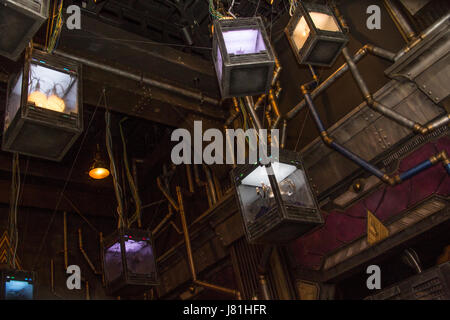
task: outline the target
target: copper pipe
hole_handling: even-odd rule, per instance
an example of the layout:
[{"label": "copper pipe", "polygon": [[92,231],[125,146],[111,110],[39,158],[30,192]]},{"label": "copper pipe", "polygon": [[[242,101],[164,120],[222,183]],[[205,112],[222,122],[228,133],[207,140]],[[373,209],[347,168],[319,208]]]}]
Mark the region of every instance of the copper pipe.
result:
[{"label": "copper pipe", "polygon": [[176,211],[180,211],[179,210],[178,206],[173,198],[169,195],[167,189],[166,191],[162,185],[160,177],[157,177],[157,184],[159,189],[167,199],[172,206]]},{"label": "copper pipe", "polygon": [[181,235],[182,234],[184,233],[181,231],[180,230],[176,224],[172,221],[170,221],[170,224],[177,233]]},{"label": "copper pipe", "polygon": [[170,204],[168,207],[169,212],[166,215],[157,226],[153,229],[152,234],[155,236],[165,224],[171,217],[173,214],[172,206]]},{"label": "copper pipe", "polygon": [[87,254],[83,248],[82,236],[82,232],[80,227],[78,230],[79,242],[79,248],[86,261],[94,273],[95,274],[100,274],[100,273],[96,271],[95,267],[92,262],[89,258]]},{"label": "copper pipe", "polygon": [[189,267],[191,272],[191,274],[193,281],[196,281],[196,274],[193,257],[192,253],[190,240],[185,214],[183,202],[181,191],[179,186],[176,187],[176,192],[179,206],[179,210],[184,236],[186,249],[187,251]]},{"label": "copper pipe", "polygon": [[86,290],[86,300],[90,300],[89,284],[89,282],[87,281],[85,282]]},{"label": "copper pipe", "polygon": [[63,216],[64,226],[64,258],[65,270],[67,270],[68,266],[68,256],[67,231],[67,214],[64,210]]},{"label": "copper pipe", "polygon": [[[103,246],[103,234],[104,233],[100,232],[99,233],[100,250]],[[102,285],[104,286],[106,285],[105,281],[105,277],[104,272],[101,272],[102,278]],[[100,254],[100,260],[102,271],[103,269],[103,254]],[[100,251],[101,253],[101,250]]]},{"label": "copper pipe", "polygon": [[211,289],[216,291],[225,293],[236,297],[236,298],[240,297],[240,295],[239,291],[232,289],[227,288],[212,284],[198,280],[195,280],[194,283],[200,286]]},{"label": "copper pipe", "polygon": [[402,36],[407,43],[416,40],[416,34],[412,27],[407,19],[406,15],[402,11],[397,2],[393,0],[383,0],[386,8],[395,24],[397,28],[400,32]]},{"label": "copper pipe", "polygon": [[51,258],[50,265],[51,263],[50,268],[51,270],[50,271],[51,275],[50,273],[51,283],[51,290],[53,294],[55,292],[54,283],[54,260],[52,259]]},{"label": "copper pipe", "polygon": [[197,279],[190,240],[190,238],[186,220],[181,190],[179,186],[176,187],[176,192],[180,210],[179,209],[180,214],[183,231],[185,240],[185,244],[187,252],[188,260],[192,278],[194,284],[217,291],[229,294],[234,296],[240,299],[241,296],[239,291],[234,290],[212,284],[198,280]]},{"label": "copper pipe", "polygon": [[190,164],[185,164],[186,170],[187,181],[188,181],[189,192],[194,193],[194,187],[192,175]]}]

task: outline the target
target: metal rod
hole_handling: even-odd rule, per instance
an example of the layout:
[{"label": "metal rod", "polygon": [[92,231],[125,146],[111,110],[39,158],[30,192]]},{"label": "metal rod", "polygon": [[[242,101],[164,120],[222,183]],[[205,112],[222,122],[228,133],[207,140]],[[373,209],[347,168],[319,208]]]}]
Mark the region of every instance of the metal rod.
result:
[{"label": "metal rod", "polygon": [[192,175],[191,166],[190,164],[185,164],[186,170],[187,181],[188,181],[189,192],[194,193],[194,187]]},{"label": "metal rod", "polygon": [[179,211],[184,235],[185,245],[187,252],[189,266],[191,273],[192,278],[194,282],[195,282],[197,278],[195,268],[192,252],[190,240],[189,233],[187,226],[182,196],[180,187],[178,186],[176,187],[176,191],[179,207]]},{"label": "metal rod", "polygon": [[[331,75],[312,91],[311,94],[312,99],[316,98],[320,94],[332,84],[337,80],[342,77],[349,68],[347,63],[345,63],[340,67]],[[289,120],[293,119],[306,105],[306,101],[304,99],[295,106],[287,113],[285,119]],[[367,50],[360,49],[354,56],[352,59],[356,64],[358,62],[367,54]]]},{"label": "metal rod", "polygon": [[78,229],[79,244],[79,248],[83,256],[90,267],[94,273],[95,274],[100,274],[100,272],[98,272],[90,259],[85,251],[83,247],[82,234],[81,228]]},{"label": "metal rod", "polygon": [[193,91],[179,87],[166,83],[144,76],[130,72],[117,68],[81,57],[59,50],[55,50],[54,54],[76,61],[84,65],[88,66],[108,72],[136,81],[141,82],[154,87],[158,88],[190,98],[204,102],[214,105],[219,105],[220,101],[217,99],[209,97],[204,95],[200,92]]},{"label": "metal rod", "polygon": [[172,206],[170,205],[169,204],[168,209],[169,211],[157,226],[153,229],[152,234],[155,235],[160,231],[160,230],[166,223],[171,217],[173,214]]},{"label": "metal rod", "polygon": [[67,232],[67,214],[64,210],[63,217],[64,223],[63,221],[64,229],[64,258],[65,270],[67,270],[68,266],[68,257]]},{"label": "metal rod", "polygon": [[287,136],[287,120],[284,120],[283,123],[282,131],[281,142],[281,148],[284,149],[285,147]]},{"label": "metal rod", "polygon": [[401,10],[397,1],[393,0],[384,0],[385,5],[392,19],[400,32],[405,41],[408,42],[412,41],[416,38],[416,34],[404,13]]},{"label": "metal rod", "polygon": [[178,206],[175,201],[169,194],[167,190],[165,190],[162,184],[160,177],[157,177],[157,184],[159,189],[167,199],[172,206],[176,211],[180,211],[179,210]]},{"label": "metal rod", "polygon": [[209,188],[212,202],[212,206],[213,205],[217,202],[217,196],[213,180],[212,175],[210,168],[205,165],[203,165],[204,170],[207,181],[208,187]]},{"label": "metal rod", "polygon": [[55,292],[54,281],[54,261],[52,258],[50,261],[50,269],[51,269],[50,271],[51,275],[50,273],[51,279],[51,290],[53,294]]}]

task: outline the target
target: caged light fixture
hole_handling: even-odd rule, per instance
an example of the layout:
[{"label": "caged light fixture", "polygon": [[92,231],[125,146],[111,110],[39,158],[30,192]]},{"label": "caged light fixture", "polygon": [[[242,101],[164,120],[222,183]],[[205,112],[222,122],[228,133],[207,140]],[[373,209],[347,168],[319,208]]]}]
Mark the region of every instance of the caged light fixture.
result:
[{"label": "caged light fixture", "polygon": [[104,239],[102,245],[103,265],[107,292],[111,295],[128,295],[133,296],[138,295],[148,290],[153,286],[159,284],[156,267],[151,231],[136,229],[119,228],[116,232]]},{"label": "caged light fixture", "polygon": [[292,49],[299,63],[321,66],[331,66],[334,62],[348,41],[348,39],[340,23],[329,6],[316,3],[309,3],[304,1],[300,1],[294,13],[285,29],[285,33]]},{"label": "caged light fixture", "polygon": [[231,173],[237,195],[238,203],[243,219],[248,240],[253,243],[284,243],[295,239],[323,223],[323,219],[313,194],[305,171],[302,164],[302,159],[298,153],[280,148],[278,159],[273,159],[272,166],[275,179],[270,179],[266,168],[258,164],[247,164],[236,167]]},{"label": "caged light fixture", "polygon": [[270,88],[275,62],[274,54],[263,23],[261,17],[254,17],[250,18],[224,19],[214,20],[213,48],[213,58],[222,98],[248,96],[256,95],[268,92]]},{"label": "caged light fixture", "polygon": [[10,79],[8,87],[8,92],[3,139],[2,145],[4,150],[51,160],[60,161],[81,133],[83,129],[82,112],[81,65],[65,58],[34,50],[27,50],[24,66],[21,71]]}]

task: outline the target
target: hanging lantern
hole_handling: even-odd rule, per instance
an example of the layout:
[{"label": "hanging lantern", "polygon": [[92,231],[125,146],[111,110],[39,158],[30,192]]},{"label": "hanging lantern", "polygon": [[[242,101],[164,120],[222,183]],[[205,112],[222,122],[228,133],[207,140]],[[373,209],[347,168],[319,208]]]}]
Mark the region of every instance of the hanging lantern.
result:
[{"label": "hanging lantern", "polygon": [[35,295],[35,272],[30,272],[15,270],[2,270],[0,273],[1,276],[0,281],[0,300],[32,300]]},{"label": "hanging lantern", "polygon": [[13,60],[17,60],[32,38],[42,25],[47,19],[50,0],[35,0],[31,1],[17,0],[0,0],[0,54]]},{"label": "hanging lantern", "polygon": [[108,167],[105,162],[102,158],[99,145],[97,143],[97,147],[94,159],[89,169],[89,176],[94,179],[98,180],[102,179],[107,178],[110,174]]},{"label": "hanging lantern", "polygon": [[275,63],[273,51],[262,21],[261,17],[255,17],[251,18],[225,19],[214,21],[213,50],[213,58],[221,92],[223,98],[256,95],[269,92],[272,77]]},{"label": "hanging lantern", "polygon": [[103,264],[107,291],[109,295],[128,296],[135,296],[143,293],[159,283],[157,275],[153,244],[150,231],[135,229],[120,229],[105,239],[102,246]]},{"label": "hanging lantern", "polygon": [[25,64],[20,73],[13,77],[9,82],[3,140],[3,146],[4,150],[51,160],[60,161],[78,137],[83,130],[82,113],[81,80],[81,68],[79,64],[65,58],[34,50],[32,55],[27,54]]},{"label": "hanging lantern", "polygon": [[338,20],[335,16],[331,8],[325,5],[300,1],[285,30],[287,37],[297,59],[300,64],[306,64],[322,66],[330,66],[333,64],[348,40]]},{"label": "hanging lantern", "polygon": [[239,208],[242,215],[248,240],[253,243],[285,243],[295,239],[323,223],[323,219],[314,196],[312,192],[299,154],[291,151],[280,149],[279,158],[271,163],[281,196],[281,200],[276,198],[265,167],[258,164],[248,164],[236,167],[232,172],[232,178],[235,184]]}]

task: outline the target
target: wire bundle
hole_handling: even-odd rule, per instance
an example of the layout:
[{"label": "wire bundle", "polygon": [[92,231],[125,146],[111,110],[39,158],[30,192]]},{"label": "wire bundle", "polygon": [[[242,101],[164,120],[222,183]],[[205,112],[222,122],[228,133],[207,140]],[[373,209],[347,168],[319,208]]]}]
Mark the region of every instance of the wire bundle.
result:
[{"label": "wire bundle", "polygon": [[12,171],[11,194],[10,200],[9,221],[9,229],[10,245],[14,254],[10,257],[9,262],[11,268],[15,268],[16,262],[16,255],[18,243],[18,234],[17,217],[17,213],[19,198],[21,183],[20,176],[19,157],[18,153],[14,153],[12,163]]},{"label": "wire bundle", "polygon": [[112,145],[113,145],[111,131],[111,115],[108,109],[105,113],[106,131],[106,142],[107,152],[109,157],[110,163],[110,167],[111,175],[113,179],[114,190],[115,192],[118,205],[117,211],[119,216],[118,227],[120,228],[125,226],[123,214],[123,193],[119,183],[118,184],[117,170],[114,159]]},{"label": "wire bundle", "polygon": [[130,221],[128,221],[128,227],[137,220],[138,222],[138,226],[141,227],[141,222],[140,218],[141,214],[141,206],[142,208],[141,202],[135,182],[133,177],[130,171],[127,152],[126,142],[123,130],[122,123],[129,118],[125,117],[119,122],[119,126],[123,147],[123,157],[127,179],[131,190],[135,205],[135,212]]},{"label": "wire bundle", "polygon": [[[52,53],[56,48],[59,42],[60,37],[63,24],[63,1],[65,0],[60,0],[59,6],[57,6],[57,1],[54,2],[53,12],[51,21],[47,26],[46,44],[47,52]],[[59,12],[55,13],[57,7]],[[50,41],[49,38],[49,33],[50,35]],[[56,17],[56,22],[55,20]]]}]

